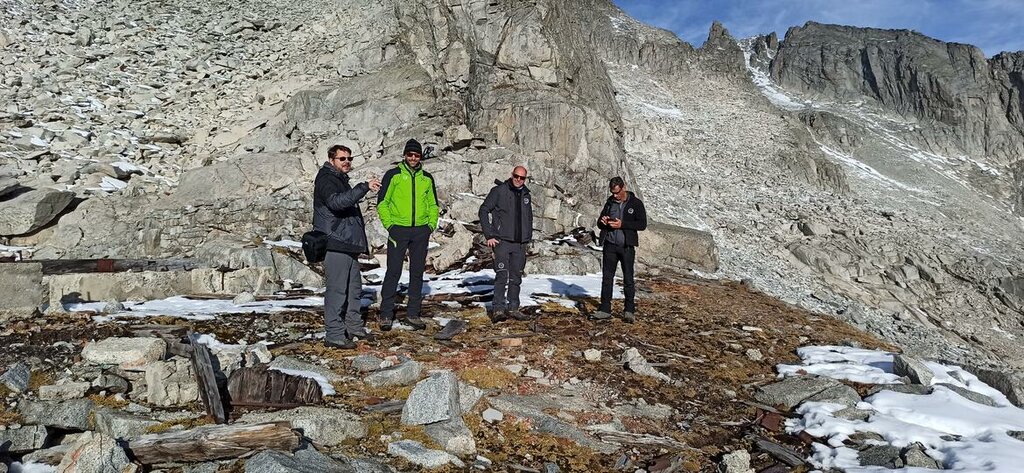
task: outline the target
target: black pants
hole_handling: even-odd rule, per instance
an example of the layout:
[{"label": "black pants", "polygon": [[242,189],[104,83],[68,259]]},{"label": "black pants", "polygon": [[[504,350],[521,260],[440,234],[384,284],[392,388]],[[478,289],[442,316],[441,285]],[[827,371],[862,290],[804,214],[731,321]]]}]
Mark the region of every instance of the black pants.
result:
[{"label": "black pants", "polygon": [[635,288],[634,275],[635,247],[629,246],[621,246],[605,243],[603,247],[602,262],[603,272],[600,311],[610,313],[615,274],[620,263],[623,271],[623,277],[625,301],[624,311],[629,312],[635,312]]},{"label": "black pants", "polygon": [[494,269],[495,273],[494,292],[492,307],[493,311],[516,310],[520,305],[520,288],[526,261],[526,245],[522,243],[516,243],[501,240],[493,249],[494,255]]},{"label": "black pants", "polygon": [[409,256],[409,271],[410,277],[407,298],[407,317],[418,317],[421,309],[423,278],[429,239],[431,231],[429,226],[410,227],[392,226],[389,232],[389,239],[387,249],[387,267],[381,291],[382,300],[380,313],[382,319],[393,319],[395,300],[398,284],[402,271],[404,261],[407,251]]}]

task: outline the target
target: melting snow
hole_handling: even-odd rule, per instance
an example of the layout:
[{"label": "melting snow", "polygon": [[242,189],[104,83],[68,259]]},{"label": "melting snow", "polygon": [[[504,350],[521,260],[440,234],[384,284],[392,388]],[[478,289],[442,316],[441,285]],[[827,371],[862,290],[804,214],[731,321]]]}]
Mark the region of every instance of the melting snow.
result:
[{"label": "melting snow", "polygon": [[[850,472],[874,472],[895,471],[918,472],[934,471],[921,468],[908,468],[900,470],[859,466],[857,451],[842,443],[856,432],[874,432],[883,437],[885,443],[902,448],[917,442],[924,445],[926,453],[948,469],[962,471],[1018,472],[1024,461],[1024,445],[1006,432],[1024,430],[1024,410],[1011,405],[1003,395],[960,367],[926,361],[926,365],[935,375],[933,392],[927,396],[884,391],[864,399],[856,408],[874,411],[866,421],[851,420],[833,416],[843,405],[807,401],[796,410],[803,418],[786,421],[789,433],[804,431],[815,437],[826,439],[827,445],[816,442],[810,461],[819,468],[838,468]],[[893,354],[881,351],[832,346],[799,348],[802,365],[782,365],[778,367],[781,376],[795,375],[800,371],[849,381],[880,384],[896,382],[898,378],[892,373]],[[968,400],[940,383],[951,384],[990,397],[998,407],[987,406]]]},{"label": "melting snow", "polygon": [[288,369],[276,367],[270,367],[271,370],[275,370],[289,375],[298,376],[313,379],[320,385],[322,393],[325,396],[335,395],[336,391],[327,379],[327,378],[320,374],[314,372],[301,370]]}]

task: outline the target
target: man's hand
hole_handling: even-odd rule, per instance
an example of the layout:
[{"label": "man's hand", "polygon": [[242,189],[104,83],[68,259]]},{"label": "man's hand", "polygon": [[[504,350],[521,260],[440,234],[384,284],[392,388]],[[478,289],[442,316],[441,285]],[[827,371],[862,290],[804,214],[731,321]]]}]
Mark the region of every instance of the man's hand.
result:
[{"label": "man's hand", "polygon": [[610,219],[606,222],[612,229],[617,229],[621,228],[622,224],[622,223],[621,219]]},{"label": "man's hand", "polygon": [[375,192],[379,191],[381,187],[381,181],[375,178],[371,178],[368,182],[368,183],[370,190]]},{"label": "man's hand", "polygon": [[600,218],[600,222],[603,224],[607,225],[609,220],[609,216],[603,216]]},{"label": "man's hand", "polygon": [[491,248],[493,248],[499,244],[499,242],[496,238],[491,238],[486,241],[486,245]]}]

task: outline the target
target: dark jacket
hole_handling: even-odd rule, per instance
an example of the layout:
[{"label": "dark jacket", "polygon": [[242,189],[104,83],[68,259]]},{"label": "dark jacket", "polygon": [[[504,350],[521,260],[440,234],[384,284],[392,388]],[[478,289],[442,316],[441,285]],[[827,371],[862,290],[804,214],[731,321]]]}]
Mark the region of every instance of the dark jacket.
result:
[{"label": "dark jacket", "polygon": [[350,185],[348,175],[337,170],[326,162],[320,169],[314,181],[313,216],[314,228],[329,235],[327,249],[330,251],[359,254],[369,252],[364,221],[358,202],[370,191],[367,183],[359,183],[354,188]]},{"label": "dark jacket", "polygon": [[[647,219],[645,207],[640,199],[636,197],[633,192],[628,192],[628,198],[625,203],[623,210],[623,214],[621,230],[622,230],[625,238],[625,246],[630,246],[634,247],[638,246],[638,231],[642,231],[646,229],[647,225]],[[599,241],[603,244],[606,234],[614,229],[607,225],[601,223],[600,217],[609,216],[613,205],[619,205],[619,202],[612,197],[609,197],[603,208],[597,223],[598,227],[602,230]]]},{"label": "dark jacket", "polygon": [[478,214],[483,233],[487,239],[494,238],[510,242],[523,243],[532,241],[533,227],[532,197],[529,190],[525,185],[518,189],[514,187],[510,179],[505,181],[495,181],[496,186],[491,189],[480,208]]}]

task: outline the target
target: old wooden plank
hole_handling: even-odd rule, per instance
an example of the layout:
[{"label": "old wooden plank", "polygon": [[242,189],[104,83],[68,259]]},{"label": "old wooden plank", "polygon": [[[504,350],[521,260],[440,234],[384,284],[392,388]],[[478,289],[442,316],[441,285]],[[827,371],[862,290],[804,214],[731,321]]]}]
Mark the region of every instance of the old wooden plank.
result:
[{"label": "old wooden plank", "polygon": [[291,406],[317,404],[321,402],[323,395],[319,384],[314,380],[306,377],[291,375],[280,371],[268,369],[266,364],[236,369],[230,376],[227,387],[231,406],[262,406],[266,405],[279,406]]},{"label": "old wooden plank", "polygon": [[127,449],[134,459],[143,464],[149,465],[163,463],[198,462],[241,457],[260,450],[270,449],[291,452],[298,448],[301,436],[293,430],[289,422],[275,422],[259,424],[210,425],[184,431],[146,435],[128,443]]},{"label": "old wooden plank", "polygon": [[192,350],[191,359],[200,389],[200,394],[208,414],[213,417],[218,424],[224,424],[228,421],[214,372],[209,349],[206,345],[198,342],[198,335],[190,331],[188,337]]}]

